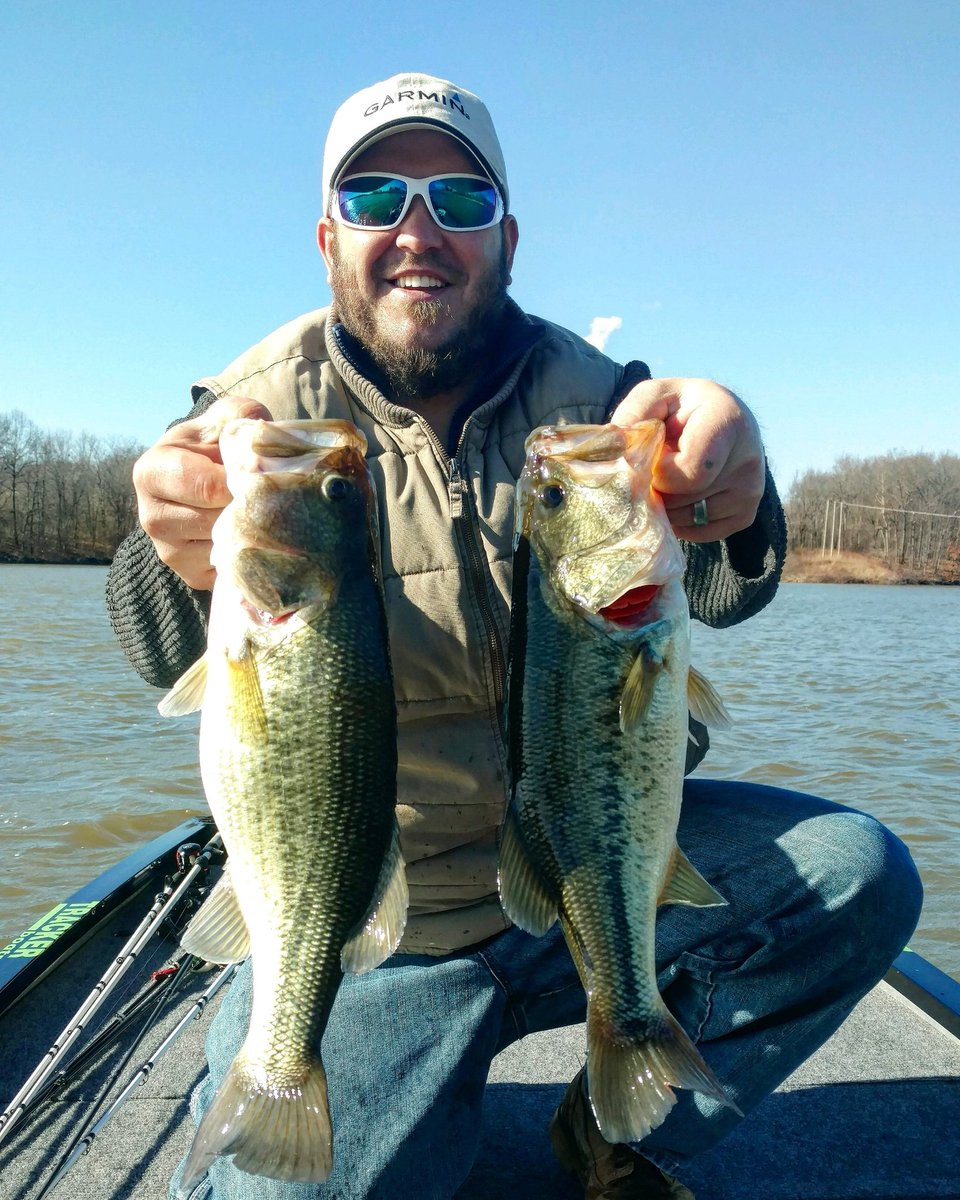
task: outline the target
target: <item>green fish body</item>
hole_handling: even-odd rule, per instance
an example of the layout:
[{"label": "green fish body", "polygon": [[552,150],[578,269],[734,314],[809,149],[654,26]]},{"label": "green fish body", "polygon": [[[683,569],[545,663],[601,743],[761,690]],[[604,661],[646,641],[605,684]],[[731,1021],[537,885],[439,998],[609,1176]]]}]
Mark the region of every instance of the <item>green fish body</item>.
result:
[{"label": "green fish body", "polygon": [[[501,839],[499,888],[506,913],[517,925],[539,936],[559,920],[587,993],[587,1072],[590,1100],[604,1139],[614,1143],[638,1141],[661,1122],[675,1102],[672,1086],[692,1087],[726,1102],[722,1089],[658,994],[653,936],[658,903],[718,904],[724,902],[684,858],[676,844],[688,731],[689,615],[682,584],[683,556],[650,480],[664,432],[658,421],[632,429],[572,426],[534,431],[527,443],[527,462],[518,486],[517,531],[508,721],[512,763],[512,795]],[[720,713],[707,683],[693,674],[698,715]]]},{"label": "green fish body", "polygon": [[183,946],[206,959],[229,961],[252,955],[254,1005],[245,1041],[198,1130],[180,1185],[186,1191],[217,1155],[230,1153],[241,1170],[278,1179],[307,1182],[325,1179],[333,1160],[325,1073],[316,1051],[344,970],[370,970],[394,951],[402,933],[408,899],[396,829],[396,715],[377,562],[375,507],[362,436],[347,422],[234,422],[223,431],[221,450],[233,499],[215,525],[213,562],[217,568],[206,655],[176,686],[160,709],[170,715],[201,707],[200,756],[205,793],[228,852],[228,877],[214,892],[184,936]]}]

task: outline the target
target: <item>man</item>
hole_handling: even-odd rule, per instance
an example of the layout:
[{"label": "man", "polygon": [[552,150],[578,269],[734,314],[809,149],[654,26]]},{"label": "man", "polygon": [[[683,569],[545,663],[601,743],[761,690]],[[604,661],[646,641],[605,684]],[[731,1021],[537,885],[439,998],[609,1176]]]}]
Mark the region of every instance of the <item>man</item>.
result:
[{"label": "man", "polygon": [[[759,611],[775,593],[785,547],[783,516],[753,416],[729,391],[704,380],[651,380],[642,362],[620,367],[565,330],[522,313],[506,295],[519,237],[500,146],[485,106],[470,92],[433,77],[402,74],[350,97],[333,118],[323,159],[324,209],[317,240],[329,272],[333,306],[290,322],[193,389],[194,410],[140,459],[134,472],[142,525],[117,552],[107,593],[111,617],[123,648],[146,680],[168,687],[202,651],[213,571],[209,562],[211,525],[229,498],[217,449],[218,432],[233,415],[346,417],[364,432],[378,489],[385,588],[398,709],[398,811],[412,903],[401,952],[371,974],[344,978],[324,1039],[335,1136],[333,1174],[307,1189],[244,1174],[221,1158],[210,1169],[214,1197],[450,1199],[468,1174],[476,1150],[483,1085],[492,1056],[524,1033],[582,1021],[585,996],[558,929],[538,940],[507,926],[496,895],[496,837],[505,802],[505,749],[500,721],[509,609],[513,489],[529,429],[547,423],[665,420],[669,439],[656,482],[687,555],[686,585],[693,615],[711,625],[730,625]],[[828,1036],[900,951],[919,914],[919,885],[905,848],[874,820],[815,798],[762,787],[694,780],[687,782],[678,838],[695,865],[730,901],[725,908],[663,910],[658,921],[657,961],[660,989],[741,1111],[748,1112]],[[554,1149],[590,1199],[692,1195],[674,1176],[740,1120],[734,1110],[684,1091],[666,1121],[638,1147],[610,1146],[599,1135],[578,1075],[550,1125]],[[207,1045],[210,1074],[193,1100],[199,1119],[243,1038],[250,1002],[249,963],[213,1023]]]}]

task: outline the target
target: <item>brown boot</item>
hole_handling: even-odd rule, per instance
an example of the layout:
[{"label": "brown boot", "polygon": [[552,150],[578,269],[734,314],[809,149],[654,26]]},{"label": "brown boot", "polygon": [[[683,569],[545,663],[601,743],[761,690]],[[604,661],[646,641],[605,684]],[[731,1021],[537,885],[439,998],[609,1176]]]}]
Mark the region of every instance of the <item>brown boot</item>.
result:
[{"label": "brown boot", "polygon": [[577,1178],[584,1189],[584,1200],[695,1200],[692,1192],[628,1146],[611,1144],[603,1140],[582,1085],[585,1071],[581,1070],[573,1080],[551,1121],[549,1132],[555,1155],[564,1169]]}]

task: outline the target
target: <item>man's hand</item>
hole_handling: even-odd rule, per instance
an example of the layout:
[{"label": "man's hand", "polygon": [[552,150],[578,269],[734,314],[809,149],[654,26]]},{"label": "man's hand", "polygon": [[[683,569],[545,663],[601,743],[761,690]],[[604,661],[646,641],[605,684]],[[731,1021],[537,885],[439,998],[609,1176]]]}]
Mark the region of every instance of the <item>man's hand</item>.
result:
[{"label": "man's hand", "polygon": [[133,474],[141,525],[153,542],[160,559],[193,589],[212,590],[216,572],[210,564],[212,526],[230,498],[219,450],[219,434],[230,420],[241,417],[271,420],[271,414],[264,406],[250,399],[228,397],[217,401],[199,418],[176,425],[165,433],[135,464]]},{"label": "man's hand", "polygon": [[[645,419],[658,418],[666,423],[666,442],[654,475],[654,485],[663,497],[669,519],[677,535],[690,542],[709,542],[723,539],[752,524],[765,488],[765,460],[759,429],[753,415],[731,392],[711,381],[696,379],[657,379],[638,383],[619,404],[610,421],[625,428]],[[707,524],[694,524],[695,507],[700,500],[706,503]]]}]

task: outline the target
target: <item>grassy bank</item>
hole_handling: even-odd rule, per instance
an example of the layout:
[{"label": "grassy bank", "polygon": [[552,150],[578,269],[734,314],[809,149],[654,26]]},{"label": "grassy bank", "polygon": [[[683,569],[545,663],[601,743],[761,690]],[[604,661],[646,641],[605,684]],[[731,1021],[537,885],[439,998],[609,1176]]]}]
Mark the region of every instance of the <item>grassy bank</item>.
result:
[{"label": "grassy bank", "polygon": [[822,557],[820,551],[790,551],[787,556],[783,577],[783,582],[876,583],[880,584],[935,583],[944,583],[948,581],[920,577],[893,569],[881,559],[869,555],[857,553],[843,553],[830,557]]}]

